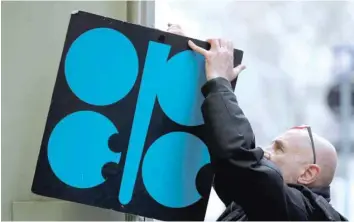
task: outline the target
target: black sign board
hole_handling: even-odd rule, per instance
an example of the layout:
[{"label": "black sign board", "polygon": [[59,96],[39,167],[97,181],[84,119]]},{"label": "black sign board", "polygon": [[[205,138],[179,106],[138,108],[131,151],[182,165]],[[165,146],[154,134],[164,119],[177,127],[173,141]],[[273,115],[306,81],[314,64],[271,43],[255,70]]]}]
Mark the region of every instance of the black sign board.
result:
[{"label": "black sign board", "polygon": [[[187,45],[188,38],[80,11],[72,14],[68,30],[44,133],[32,188],[34,193],[46,196],[139,215],[160,220],[204,220],[205,213],[212,181],[212,171],[207,147],[210,142],[206,134],[200,109],[203,99],[200,89],[205,82],[204,60],[202,56],[191,51]],[[243,51],[235,50],[235,65],[240,64],[242,59]],[[196,44],[206,48],[211,47],[205,42],[194,40]]]}]

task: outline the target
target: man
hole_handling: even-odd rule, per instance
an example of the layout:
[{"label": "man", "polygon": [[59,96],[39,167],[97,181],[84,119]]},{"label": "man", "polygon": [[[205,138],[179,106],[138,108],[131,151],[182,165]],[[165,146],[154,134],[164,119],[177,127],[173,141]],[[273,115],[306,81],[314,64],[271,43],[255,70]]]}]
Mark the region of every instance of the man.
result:
[{"label": "man", "polygon": [[[212,39],[207,41],[211,44],[210,50],[206,50],[189,41],[189,45],[194,51],[203,55],[206,62],[205,66],[206,70],[207,83],[201,88],[205,99],[202,106],[202,111],[205,124],[213,139],[213,143],[209,148],[213,168],[215,173],[214,186],[216,192],[220,198],[229,208],[221,215],[220,220],[296,220],[308,221],[321,220],[347,220],[329,205],[330,197],[330,190],[329,186],[333,179],[337,163],[336,149],[325,139],[311,132],[311,128],[304,126],[291,129],[276,138],[271,145],[264,150],[255,146],[255,138],[250,124],[240,108],[230,84],[245,67],[241,65],[233,68],[233,46],[231,42],[220,39]],[[184,34],[179,26],[170,24],[168,32]]]}]

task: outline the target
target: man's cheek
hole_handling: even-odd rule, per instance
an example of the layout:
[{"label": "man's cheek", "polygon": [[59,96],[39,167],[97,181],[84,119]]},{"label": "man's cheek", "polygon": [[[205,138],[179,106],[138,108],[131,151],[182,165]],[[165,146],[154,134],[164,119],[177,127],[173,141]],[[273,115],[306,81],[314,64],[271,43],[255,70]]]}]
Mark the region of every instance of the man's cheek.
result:
[{"label": "man's cheek", "polygon": [[284,174],[286,170],[285,167],[286,169],[286,162],[283,160],[285,159],[278,156],[277,156],[273,158],[273,162],[280,170],[282,174]]}]

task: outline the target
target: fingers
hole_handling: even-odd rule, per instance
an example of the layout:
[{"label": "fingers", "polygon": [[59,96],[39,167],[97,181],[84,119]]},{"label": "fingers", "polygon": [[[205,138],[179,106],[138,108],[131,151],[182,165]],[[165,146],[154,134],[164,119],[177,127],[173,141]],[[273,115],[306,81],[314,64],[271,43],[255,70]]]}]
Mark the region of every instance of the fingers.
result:
[{"label": "fingers", "polygon": [[227,42],[227,47],[228,49],[233,51],[234,50],[233,43],[230,41]]},{"label": "fingers", "polygon": [[247,67],[243,65],[239,65],[233,69],[233,75],[231,80],[233,80],[238,77],[238,75]]},{"label": "fingers", "polygon": [[208,51],[203,48],[202,48],[198,46],[193,42],[190,40],[189,39],[188,44],[192,49],[193,50],[196,52],[197,52],[203,55],[203,56],[207,56]]},{"label": "fingers", "polygon": [[168,32],[175,34],[184,36],[185,35],[183,30],[182,29],[180,25],[176,24],[168,23],[167,33]]},{"label": "fingers", "polygon": [[219,39],[208,39],[207,42],[210,43],[211,47],[211,49],[219,48],[220,47],[220,43]]},{"label": "fingers", "polygon": [[230,41],[229,41],[222,39],[209,39],[206,41],[210,43],[212,48],[219,48],[219,47],[228,49],[229,50],[233,50],[233,43]]},{"label": "fingers", "polygon": [[246,66],[244,65],[238,65],[238,66],[233,69],[233,71],[236,78],[245,68],[246,70]]},{"label": "fingers", "polygon": [[230,41],[222,39],[220,39],[220,47],[224,48],[230,51],[231,51],[235,50],[233,48],[233,43]]},{"label": "fingers", "polygon": [[219,39],[220,45],[220,47],[225,48],[229,47],[228,46],[228,41],[227,41],[223,39]]},{"label": "fingers", "polygon": [[[233,52],[234,48],[233,47],[233,43],[230,41],[229,41],[222,39],[208,39],[207,42],[210,43],[211,47],[210,50],[221,48],[227,49],[228,51]],[[202,48],[197,46],[191,41],[188,42],[188,43],[191,48],[195,51],[205,56],[207,55],[208,51]],[[245,66],[239,66],[233,69],[238,72],[238,73],[245,69]]]},{"label": "fingers", "polygon": [[223,48],[224,40],[221,39],[217,39],[217,40],[219,44],[220,49],[222,46]]},{"label": "fingers", "polygon": [[168,23],[168,28],[174,27],[175,28],[182,29],[180,25],[178,24]]}]

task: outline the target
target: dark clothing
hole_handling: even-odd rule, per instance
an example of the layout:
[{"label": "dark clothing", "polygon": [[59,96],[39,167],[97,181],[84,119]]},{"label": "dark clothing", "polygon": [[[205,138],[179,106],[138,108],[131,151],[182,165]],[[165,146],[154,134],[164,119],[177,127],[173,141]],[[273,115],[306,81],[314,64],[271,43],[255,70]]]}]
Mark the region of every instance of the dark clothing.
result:
[{"label": "dark clothing", "polygon": [[218,221],[248,221],[248,218],[241,206],[238,205],[234,202],[233,201],[219,217],[217,220]]},{"label": "dark clothing", "polygon": [[[243,217],[238,219],[244,219],[261,221],[268,220],[330,220],[323,211],[323,207],[320,207],[316,199],[322,195],[329,201],[329,188],[323,188],[318,191],[313,192],[304,186],[298,185],[286,185],[279,170],[274,164],[263,157],[263,150],[255,146],[255,137],[249,122],[238,105],[237,101],[230,84],[226,79],[221,78],[217,78],[207,82],[202,89],[205,100],[202,106],[202,112],[207,129],[213,139],[209,148],[211,158],[211,162],[215,173],[214,182],[214,188],[219,197],[228,208],[224,213],[226,217],[236,210],[241,212],[243,211],[247,218]],[[327,206],[330,206],[326,200]],[[334,211],[338,217],[338,213]]]}]

